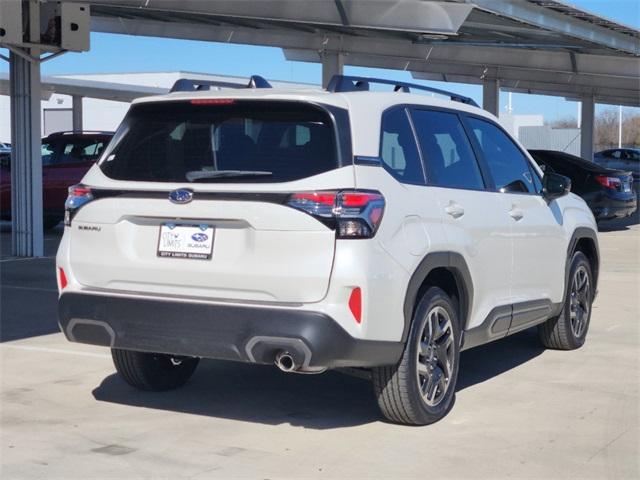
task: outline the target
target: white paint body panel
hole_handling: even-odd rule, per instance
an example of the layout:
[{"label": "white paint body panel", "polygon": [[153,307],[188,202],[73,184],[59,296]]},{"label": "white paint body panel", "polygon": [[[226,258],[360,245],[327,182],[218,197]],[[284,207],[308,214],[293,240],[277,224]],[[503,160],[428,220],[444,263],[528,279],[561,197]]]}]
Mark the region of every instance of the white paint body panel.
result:
[{"label": "white paint body panel", "polygon": [[[175,205],[166,200],[101,199],[84,206],[64,233],[56,263],[64,270],[69,283],[65,291],[89,291],[107,294],[218,303],[298,309],[327,313],[356,339],[400,341],[404,327],[404,301],[411,276],[425,256],[432,252],[458,252],[465,260],[472,278],[474,292],[467,329],[481,324],[493,308],[511,303],[544,298],[560,303],[563,294],[566,251],[574,229],[583,225],[597,231],[593,217],[584,202],[572,194],[549,204],[538,195],[519,195],[408,185],[400,183],[381,167],[353,165],[294,182],[243,184],[188,184],[193,191],[238,192],[285,192],[353,188],[377,190],[384,195],[386,203],[383,219],[374,238],[366,240],[335,240],[335,233],[309,215],[285,206],[258,202],[196,201],[186,205]],[[412,103],[467,111],[496,121],[493,116],[475,107],[430,97],[400,93],[329,93],[322,91],[240,90],[236,91],[180,93],[140,100],[136,103],[215,97],[307,101],[349,109],[353,155],[378,157],[381,113],[392,105]],[[212,262],[156,258],[158,226],[164,220],[177,219],[210,223],[216,228]],[[82,182],[93,187],[135,190],[172,190],[186,185],[161,183],[117,181],[106,177],[97,166],[90,170]],[[362,288],[362,323],[355,322],[347,303],[353,287]],[[464,215],[456,219],[444,211],[452,201],[464,208]],[[523,211],[523,219],[515,221],[508,212],[515,206]],[[78,225],[100,226],[101,232],[78,230]]]}]

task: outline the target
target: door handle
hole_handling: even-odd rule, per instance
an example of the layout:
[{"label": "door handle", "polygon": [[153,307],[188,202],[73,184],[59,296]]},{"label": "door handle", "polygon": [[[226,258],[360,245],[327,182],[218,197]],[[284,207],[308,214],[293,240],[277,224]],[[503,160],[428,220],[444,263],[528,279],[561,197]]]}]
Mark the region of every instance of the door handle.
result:
[{"label": "door handle", "polygon": [[464,208],[460,205],[452,201],[450,201],[449,205],[444,208],[445,212],[449,215],[456,219],[464,215]]},{"label": "door handle", "polygon": [[514,206],[511,207],[513,208],[509,211],[509,215],[516,221],[517,221],[521,220],[524,216],[524,212],[520,209]]}]

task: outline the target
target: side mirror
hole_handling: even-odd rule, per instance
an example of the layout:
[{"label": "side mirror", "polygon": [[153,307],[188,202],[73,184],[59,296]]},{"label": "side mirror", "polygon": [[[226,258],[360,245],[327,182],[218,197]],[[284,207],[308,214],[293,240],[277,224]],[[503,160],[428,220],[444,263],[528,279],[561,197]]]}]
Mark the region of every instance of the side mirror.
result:
[{"label": "side mirror", "polygon": [[571,181],[568,177],[555,173],[547,172],[542,179],[543,187],[543,196],[549,201],[551,201],[566,195],[571,191]]}]

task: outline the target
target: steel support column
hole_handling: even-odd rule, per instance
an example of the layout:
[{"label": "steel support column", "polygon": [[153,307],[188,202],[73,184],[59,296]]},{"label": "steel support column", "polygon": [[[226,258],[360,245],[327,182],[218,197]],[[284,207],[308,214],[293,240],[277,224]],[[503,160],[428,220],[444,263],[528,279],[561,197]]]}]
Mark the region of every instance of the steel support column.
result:
[{"label": "steel support column", "polygon": [[83,127],[83,97],[79,95],[72,95],[72,129],[75,131],[82,131]]},{"label": "steel support column", "polygon": [[41,131],[40,104],[41,95],[39,62],[32,62],[11,52],[10,57],[10,90],[11,112],[12,150],[11,181],[12,187],[12,254],[16,256],[34,257],[43,256],[43,215],[42,192]]},{"label": "steel support column", "polygon": [[326,51],[322,53],[322,84],[323,88],[327,87],[329,82],[334,75],[343,73],[344,60],[343,53]]},{"label": "steel support column", "polygon": [[498,116],[500,108],[499,104],[500,92],[500,81],[495,78],[485,78],[483,81],[483,109],[497,116]]},{"label": "steel support column", "polygon": [[594,134],[595,112],[595,102],[593,96],[582,97],[581,104],[581,136],[580,151],[581,157],[590,161],[593,161],[594,146]]}]

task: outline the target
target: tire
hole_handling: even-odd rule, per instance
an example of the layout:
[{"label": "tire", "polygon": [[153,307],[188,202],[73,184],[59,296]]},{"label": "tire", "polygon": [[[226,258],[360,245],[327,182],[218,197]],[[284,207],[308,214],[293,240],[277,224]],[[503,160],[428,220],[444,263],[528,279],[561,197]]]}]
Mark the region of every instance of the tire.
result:
[{"label": "tire", "polygon": [[117,371],[128,384],[140,390],[155,391],[171,390],[182,386],[187,382],[194,372],[199,362],[199,358],[173,357],[169,355],[125,350],[111,349],[113,361]]},{"label": "tire", "polygon": [[[437,287],[430,287],[421,299],[415,311],[407,341],[400,362],[394,366],[375,367],[372,371],[372,381],[379,406],[385,418],[395,423],[413,425],[425,425],[434,423],[443,418],[453,406],[459,366],[460,342],[460,330],[457,312],[457,306],[443,290]],[[429,342],[428,322],[434,325],[434,319],[441,327],[441,335]],[[423,389],[427,391],[426,399],[423,395]],[[435,389],[428,387],[435,385]],[[441,381],[435,382],[438,377]],[[438,345],[434,350],[433,345]]]},{"label": "tire", "polygon": [[572,257],[570,270],[563,308],[559,316],[550,319],[538,326],[538,334],[543,345],[547,348],[561,350],[573,350],[579,348],[584,344],[588,330],[592,309],[593,295],[593,280],[591,267],[588,258],[579,250]]}]

